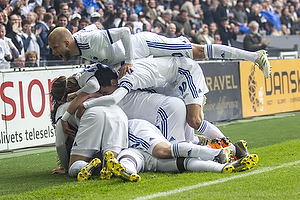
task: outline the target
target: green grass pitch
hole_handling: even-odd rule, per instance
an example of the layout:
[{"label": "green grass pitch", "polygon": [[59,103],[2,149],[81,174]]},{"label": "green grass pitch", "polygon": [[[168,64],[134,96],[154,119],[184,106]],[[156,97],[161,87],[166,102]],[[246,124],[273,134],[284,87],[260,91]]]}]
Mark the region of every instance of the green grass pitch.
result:
[{"label": "green grass pitch", "polygon": [[53,147],[41,151],[37,150],[24,151],[7,154],[0,154],[0,163],[2,174],[0,181],[0,199],[103,199],[119,200],[124,199],[225,199],[300,199],[300,193],[300,113],[287,113],[266,117],[259,117],[248,120],[239,120],[232,123],[222,124],[217,124],[222,132],[234,142],[240,139],[244,139],[248,142],[249,152],[258,154],[259,158],[258,164],[250,170],[243,172],[227,174],[217,173],[193,173],[189,172],[181,173],[140,173],[142,181],[135,183],[127,182],[115,177],[110,180],[99,180],[98,176],[93,176],[92,179],[84,182],[79,182],[75,179],[68,177],[68,175],[51,174],[52,169],[56,168],[56,153]]}]

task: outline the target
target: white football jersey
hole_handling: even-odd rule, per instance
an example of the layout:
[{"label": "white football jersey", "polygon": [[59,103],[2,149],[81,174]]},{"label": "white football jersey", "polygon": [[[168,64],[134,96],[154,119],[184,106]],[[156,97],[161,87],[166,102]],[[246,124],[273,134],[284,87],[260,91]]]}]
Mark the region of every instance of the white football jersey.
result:
[{"label": "white football jersey", "polygon": [[85,29],[73,34],[73,38],[74,37],[80,52],[80,56],[91,61],[98,62],[108,65],[114,65],[125,61],[127,63],[132,63],[133,55],[132,51],[133,51],[131,40],[131,35],[129,29],[126,27],[122,27],[120,28],[114,28],[105,30],[95,29],[97,30],[91,29]]}]

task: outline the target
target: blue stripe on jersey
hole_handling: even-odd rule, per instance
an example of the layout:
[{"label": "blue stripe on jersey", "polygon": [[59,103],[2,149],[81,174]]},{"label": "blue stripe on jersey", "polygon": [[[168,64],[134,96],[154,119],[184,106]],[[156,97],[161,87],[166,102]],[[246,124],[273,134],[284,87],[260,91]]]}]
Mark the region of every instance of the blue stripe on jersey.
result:
[{"label": "blue stripe on jersey", "polygon": [[128,133],[128,137],[131,142],[134,143],[133,147],[141,146],[147,150],[149,149],[150,145],[150,144],[143,139],[136,136],[130,133]]},{"label": "blue stripe on jersey", "polygon": [[160,107],[159,107],[157,112],[161,119],[162,120],[160,124],[161,124],[160,129],[161,132],[166,139],[167,139],[168,133],[168,121],[167,123],[168,116],[164,109]]},{"label": "blue stripe on jersey", "polygon": [[78,47],[83,50],[91,49],[90,48],[90,47],[88,43],[77,43]]},{"label": "blue stripe on jersey", "polygon": [[199,127],[198,131],[203,134],[206,129],[208,124],[206,123],[209,123],[205,120],[203,120],[200,127]]},{"label": "blue stripe on jersey", "polygon": [[120,83],[119,86],[119,87],[123,87],[127,89],[129,93],[130,91],[133,86],[130,82],[124,81]]},{"label": "blue stripe on jersey", "polygon": [[58,117],[54,124],[57,124],[58,122],[62,117],[61,115],[60,117]]},{"label": "blue stripe on jersey", "polygon": [[180,157],[178,143],[174,144],[172,146],[173,155],[175,158],[179,158]]},{"label": "blue stripe on jersey", "polygon": [[199,97],[198,94],[195,84],[193,82],[192,75],[191,75],[189,70],[186,70],[182,68],[178,68],[178,71],[179,73],[184,75],[186,79],[190,90],[192,94],[193,98],[197,98]]},{"label": "blue stripe on jersey", "polygon": [[109,30],[107,29],[106,31],[107,33],[111,44],[113,44],[113,41],[110,34]]},{"label": "blue stripe on jersey", "polygon": [[207,50],[207,54],[208,58],[213,58],[212,51],[212,45],[210,44],[208,45],[206,45]]},{"label": "blue stripe on jersey", "polygon": [[172,50],[190,49],[193,48],[190,46],[192,45],[187,43],[179,44],[171,44],[158,42],[146,41],[146,42],[148,46],[149,47],[161,49]]}]

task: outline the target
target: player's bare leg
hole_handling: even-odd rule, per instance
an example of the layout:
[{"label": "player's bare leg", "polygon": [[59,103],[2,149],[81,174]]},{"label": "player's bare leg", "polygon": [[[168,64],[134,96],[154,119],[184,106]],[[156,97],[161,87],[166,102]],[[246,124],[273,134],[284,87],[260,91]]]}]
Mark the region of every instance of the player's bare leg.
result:
[{"label": "player's bare leg", "polygon": [[192,43],[191,46],[192,44],[193,58],[197,60],[198,59],[203,59],[207,58],[205,56],[204,47],[206,46]]}]

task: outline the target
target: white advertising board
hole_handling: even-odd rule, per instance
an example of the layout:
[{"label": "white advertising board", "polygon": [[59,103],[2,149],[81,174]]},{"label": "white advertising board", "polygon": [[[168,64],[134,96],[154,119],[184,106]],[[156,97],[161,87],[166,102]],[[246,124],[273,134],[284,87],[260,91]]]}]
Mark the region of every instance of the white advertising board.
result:
[{"label": "white advertising board", "polygon": [[80,70],[80,69],[73,67],[65,67],[67,68],[43,69],[12,72],[2,72],[0,79],[0,109],[0,151],[5,151],[54,143],[55,141],[55,132],[50,120],[50,110],[52,107],[49,94],[53,81],[58,77],[62,75],[69,76]]}]

